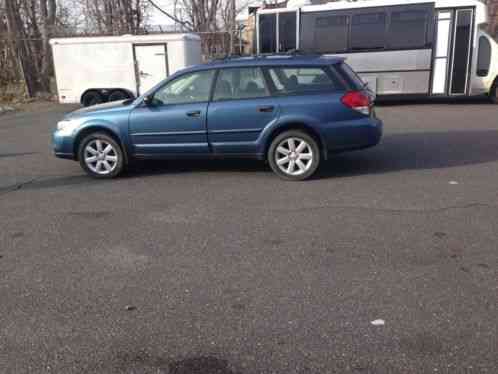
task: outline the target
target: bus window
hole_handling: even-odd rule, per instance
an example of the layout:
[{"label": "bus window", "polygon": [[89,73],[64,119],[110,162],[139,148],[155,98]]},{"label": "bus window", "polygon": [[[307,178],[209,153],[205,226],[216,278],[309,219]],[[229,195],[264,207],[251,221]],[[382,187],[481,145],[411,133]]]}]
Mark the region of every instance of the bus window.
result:
[{"label": "bus window", "polygon": [[490,66],[491,58],[491,44],[486,36],[481,36],[479,39],[477,70],[477,76],[484,77],[488,75]]},{"label": "bus window", "polygon": [[345,52],[348,48],[348,16],[343,15],[335,16],[331,15],[327,16],[316,17],[315,21],[314,44],[314,50],[317,52],[321,52],[325,53],[330,52]]},{"label": "bus window", "polygon": [[279,52],[285,52],[296,49],[296,12],[290,13],[279,13]]},{"label": "bus window", "polygon": [[389,48],[426,48],[428,23],[428,16],[426,11],[420,10],[408,10],[406,11],[395,11],[391,13],[391,20],[389,30]]},{"label": "bus window", "polygon": [[259,33],[260,53],[276,53],[276,14],[260,14],[259,17]]},{"label": "bus window", "polygon": [[367,14],[357,14],[352,17],[351,36],[351,48],[354,50],[360,50],[383,49],[385,45],[386,17],[385,13],[369,13]]}]

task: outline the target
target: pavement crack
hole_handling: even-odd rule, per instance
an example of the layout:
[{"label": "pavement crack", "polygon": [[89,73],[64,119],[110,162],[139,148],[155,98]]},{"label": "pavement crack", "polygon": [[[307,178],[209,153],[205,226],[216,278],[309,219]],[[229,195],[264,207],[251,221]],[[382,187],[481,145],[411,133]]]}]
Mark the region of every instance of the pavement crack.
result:
[{"label": "pavement crack", "polygon": [[39,179],[41,179],[39,177],[35,177],[26,181],[10,186],[4,188],[0,188],[0,196],[4,196],[13,192],[14,192],[18,191],[31,184],[35,182]]},{"label": "pavement crack", "polygon": [[346,205],[329,205],[309,207],[304,207],[293,209],[277,209],[273,211],[277,212],[306,211],[310,211],[328,209],[342,209],[359,210],[363,210],[387,213],[419,213],[423,214],[432,213],[438,213],[451,210],[464,209],[469,209],[481,207],[488,208],[498,208],[498,206],[496,205],[485,203],[468,203],[470,204],[458,205],[453,205],[436,208],[423,209],[405,208],[380,208],[364,206]]}]

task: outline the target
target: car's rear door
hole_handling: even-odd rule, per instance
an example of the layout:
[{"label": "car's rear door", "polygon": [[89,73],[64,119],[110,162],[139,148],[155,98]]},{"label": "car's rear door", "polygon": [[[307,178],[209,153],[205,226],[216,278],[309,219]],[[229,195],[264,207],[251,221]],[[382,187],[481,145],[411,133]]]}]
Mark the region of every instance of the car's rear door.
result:
[{"label": "car's rear door", "polygon": [[271,97],[260,67],[235,67],[219,69],[212,98],[209,105],[207,126],[209,143],[214,153],[235,154],[245,155],[257,153],[257,141],[263,129],[277,120],[279,109],[275,99]]}]

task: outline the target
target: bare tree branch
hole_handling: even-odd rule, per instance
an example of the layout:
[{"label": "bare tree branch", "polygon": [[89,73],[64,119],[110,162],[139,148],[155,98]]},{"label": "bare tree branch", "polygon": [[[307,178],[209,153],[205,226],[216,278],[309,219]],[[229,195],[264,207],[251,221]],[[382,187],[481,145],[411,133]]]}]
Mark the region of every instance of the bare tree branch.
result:
[{"label": "bare tree branch", "polygon": [[148,0],[149,3],[157,10],[175,22],[180,24],[185,27],[190,31],[194,31],[193,29],[193,25],[191,22],[187,21],[183,21],[174,16],[164,10],[160,7],[152,0]]}]

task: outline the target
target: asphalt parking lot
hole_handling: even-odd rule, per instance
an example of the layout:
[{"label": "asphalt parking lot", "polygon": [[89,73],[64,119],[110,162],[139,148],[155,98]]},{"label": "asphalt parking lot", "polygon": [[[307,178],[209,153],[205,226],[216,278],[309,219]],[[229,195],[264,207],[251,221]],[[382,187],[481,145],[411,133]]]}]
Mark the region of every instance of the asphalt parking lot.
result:
[{"label": "asphalt parking lot", "polygon": [[307,182],[284,182],[275,177],[266,165],[255,161],[170,161],[138,164],[121,179],[98,182],[85,176],[77,163],[52,158],[49,142],[50,129],[71,106],[47,105],[0,117],[0,373],[167,373],[188,374],[331,373],[497,373],[498,362],[498,106],[473,101],[469,103],[420,103],[385,105],[377,109],[385,124],[385,138],[379,147],[336,156],[323,166],[318,178]]}]

